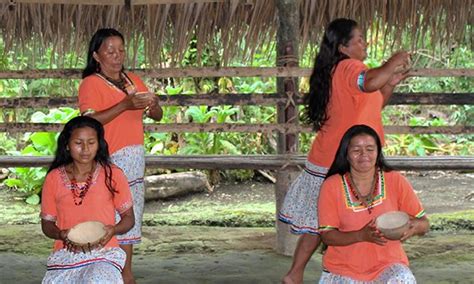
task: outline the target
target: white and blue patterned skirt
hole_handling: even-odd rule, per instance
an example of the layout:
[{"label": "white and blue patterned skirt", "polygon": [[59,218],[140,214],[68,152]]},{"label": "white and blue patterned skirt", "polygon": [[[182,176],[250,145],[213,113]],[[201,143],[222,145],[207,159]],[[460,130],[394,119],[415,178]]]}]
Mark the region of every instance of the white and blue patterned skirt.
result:
[{"label": "white and blue patterned skirt", "polygon": [[320,189],[326,175],[328,169],[323,167],[317,166],[307,160],[303,171],[290,186],[281,209],[278,216],[279,220],[290,225],[291,232],[295,234],[303,234],[307,233],[312,234],[318,234],[318,218],[317,205]]},{"label": "white and blue patterned skirt", "polygon": [[397,263],[390,266],[383,270],[377,278],[371,281],[362,281],[353,279],[349,277],[331,273],[326,271],[323,271],[320,279],[319,284],[325,284],[329,283],[334,284],[384,284],[416,284],[416,280],[413,274],[410,269],[406,265]]},{"label": "white and blue patterned skirt", "polygon": [[[122,245],[127,244],[137,244],[141,242],[141,232],[144,204],[144,197],[145,191],[144,182],[145,160],[144,155],[145,153],[143,145],[134,145],[125,147],[114,153],[111,157],[112,163],[122,169],[128,181],[133,201],[133,207],[135,218],[135,226],[126,233],[121,235],[117,235],[118,242]],[[120,222],[120,215],[116,212],[116,222]]]},{"label": "white and blue patterned skirt", "polygon": [[95,284],[110,283],[123,283],[121,272],[125,264],[126,256],[125,252],[121,248],[116,247],[112,248],[104,248],[85,253],[81,252],[76,253],[67,251],[65,248],[54,252],[49,256],[47,263],[47,271],[42,282],[43,284],[66,283],[91,283]]}]

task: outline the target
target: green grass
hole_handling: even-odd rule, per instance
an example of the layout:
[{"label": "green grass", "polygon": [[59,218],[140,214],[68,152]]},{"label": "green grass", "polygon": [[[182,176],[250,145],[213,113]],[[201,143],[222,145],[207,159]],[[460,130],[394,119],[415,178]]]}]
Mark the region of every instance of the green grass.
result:
[{"label": "green grass", "polygon": [[40,223],[39,213],[40,211],[40,205],[31,205],[24,202],[24,197],[17,193],[0,187],[0,224],[36,224]]},{"label": "green grass", "polygon": [[[165,208],[161,208],[157,213],[144,213],[144,225],[150,226],[163,225],[177,226],[190,225],[215,226],[228,227],[273,227],[275,222],[275,205],[273,201],[269,202],[261,202],[233,203],[223,204],[216,202],[209,202],[200,200],[182,203],[178,205],[173,204]],[[4,190],[0,190],[0,224],[40,224],[39,216],[40,206],[27,204],[20,198],[15,197],[11,193]],[[431,214],[428,217],[433,231],[456,231],[461,230],[474,231],[474,210],[466,210],[451,213]]]},{"label": "green grass", "polygon": [[242,203],[228,204],[224,205],[210,202],[190,202],[177,206],[171,206],[157,213],[153,214],[148,213],[144,215],[144,224],[149,225],[196,225],[215,226],[234,227],[269,227],[274,226],[275,212],[275,206],[273,202],[259,203]]},{"label": "green grass", "polygon": [[474,210],[464,210],[466,211],[461,211],[449,213],[444,213],[432,214],[428,216],[430,223],[430,230],[448,231],[452,231],[465,230],[474,231]]}]

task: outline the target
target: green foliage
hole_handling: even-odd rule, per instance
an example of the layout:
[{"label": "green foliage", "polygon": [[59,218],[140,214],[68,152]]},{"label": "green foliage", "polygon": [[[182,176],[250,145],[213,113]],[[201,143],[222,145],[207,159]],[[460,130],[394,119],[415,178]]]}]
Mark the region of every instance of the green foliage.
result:
[{"label": "green foliage", "polygon": [[16,146],[16,141],[12,138],[6,133],[0,133],[0,155],[4,155],[8,153],[9,152],[14,151]]},{"label": "green foliage", "polygon": [[[470,134],[455,135],[443,135],[439,134],[421,135],[397,134],[399,135],[386,135],[387,145],[385,152],[389,155],[408,155],[423,156],[428,154],[439,155],[471,155],[474,151],[474,135]],[[464,125],[471,126],[474,119],[474,108],[469,105],[433,106],[387,106],[382,113],[384,125],[434,126],[445,126]],[[434,52],[420,49],[413,52],[412,60],[415,68],[474,68],[474,52],[466,46],[460,46],[449,49],[445,47],[441,53],[438,49]],[[396,92],[428,92],[451,93],[467,93],[472,92],[473,78],[453,77],[413,77],[407,79],[397,87]],[[384,45],[379,43],[375,47],[377,55],[369,58],[366,63],[371,67],[380,66],[383,58],[388,58],[390,50],[384,50]]]},{"label": "green foliage", "polygon": [[[183,154],[272,154],[276,151],[276,134],[253,133],[203,132],[182,134],[170,132],[171,133],[145,133],[145,148],[148,153],[164,155]],[[151,79],[147,83],[156,93],[172,95],[183,94],[200,94],[214,92],[226,94],[239,93],[276,93],[276,78],[238,77],[220,77],[218,78],[183,78]],[[210,122],[219,123],[273,123],[277,120],[275,107],[269,106],[195,106],[191,107],[174,106],[165,108],[162,123]],[[388,106],[383,113],[384,125],[437,126],[473,125],[474,117],[474,109],[471,105],[455,106]],[[387,146],[385,150],[388,155],[434,155],[438,154],[469,155],[474,152],[474,135],[402,135],[387,135]],[[38,80],[10,80],[0,80],[0,97],[45,96],[70,96],[77,93],[79,80],[42,79]],[[42,57],[32,61],[33,47],[25,47],[21,55],[3,52],[4,45],[0,42],[0,69],[55,68],[59,66],[81,68],[85,65],[84,54],[66,54],[63,61],[59,62],[53,48],[46,49]],[[469,46],[460,45],[441,49],[437,47],[433,53],[429,45],[424,49],[414,50],[413,62],[417,68],[474,68],[473,51]],[[0,134],[0,154],[4,153],[28,155],[51,155],[54,151],[57,133],[28,133],[23,137],[12,137],[6,134]],[[407,80],[397,88],[397,92],[472,92],[473,78],[425,78],[415,77]],[[223,53],[219,37],[215,37],[215,47],[205,49],[199,58],[197,52],[197,41],[193,38],[181,62],[166,62],[164,66],[213,66],[218,67],[222,64],[219,59]],[[3,110],[2,120],[10,122],[30,121],[37,122],[61,122],[66,121],[78,113],[70,109],[53,110],[48,114],[27,109]],[[238,61],[228,62],[228,66],[253,66],[257,67],[274,66],[277,59],[273,42],[267,46],[259,47],[248,61]],[[392,54],[385,42],[373,40],[374,35],[369,34],[368,38],[371,43],[370,56],[366,62],[370,67],[377,67]],[[151,66],[145,57],[145,46],[143,38],[134,38],[127,45],[139,46],[137,54],[128,54],[128,57],[136,59],[135,67],[146,68]],[[28,185],[31,179],[42,177],[40,173],[20,173],[18,180],[24,180],[25,185],[10,180],[10,184],[29,193],[39,192],[36,185]],[[309,151],[314,134],[306,133],[299,136],[300,152],[305,154]],[[317,46],[310,47],[310,52],[303,53],[300,62],[301,66],[311,67],[314,61],[314,56]],[[243,170],[223,174],[229,178],[238,180],[252,177],[254,172]],[[301,92],[307,92],[309,88],[308,78],[301,78],[299,87]],[[172,49],[172,46],[165,46],[160,56],[166,60]],[[406,35],[401,44],[406,47],[411,46]],[[15,152],[15,143],[22,151]],[[387,36],[387,42],[392,42],[393,38]],[[238,43],[245,49],[245,41]],[[14,169],[11,179],[17,177]],[[145,122],[149,123],[153,121],[146,118]]]},{"label": "green foliage", "polygon": [[[38,204],[40,200],[39,196],[46,172],[46,168],[30,168],[14,168],[10,169],[11,173],[10,177],[3,182],[8,187],[16,189],[26,194],[26,202],[30,204]],[[18,154],[25,156],[35,156],[54,155],[56,148],[56,144],[58,133],[37,132],[35,133],[26,133],[25,135],[26,145]],[[37,112],[32,115],[32,122],[60,122],[64,123],[78,115],[78,111],[70,108],[51,109],[48,114]]]},{"label": "green foliage", "polygon": [[[186,145],[180,149],[180,153],[185,154],[239,154],[241,153],[237,146],[233,144],[230,140],[232,133],[220,133],[216,132],[212,133],[199,132],[195,133],[188,133],[184,134]],[[193,106],[188,109],[185,114],[189,119],[190,122],[199,123],[206,123],[212,121],[217,123],[236,122],[232,117],[234,115],[240,110],[238,108],[227,106],[210,107],[209,111],[207,106]]]},{"label": "green foliage", "polygon": [[15,168],[11,170],[12,176],[4,181],[4,184],[8,187],[17,189],[17,190],[26,194],[25,202],[29,204],[39,204],[39,196],[46,172],[46,169],[42,168]]}]

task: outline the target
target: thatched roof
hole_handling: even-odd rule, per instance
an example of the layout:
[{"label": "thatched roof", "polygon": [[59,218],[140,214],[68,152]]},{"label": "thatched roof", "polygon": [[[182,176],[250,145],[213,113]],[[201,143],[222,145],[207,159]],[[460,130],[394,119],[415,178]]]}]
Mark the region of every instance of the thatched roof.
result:
[{"label": "thatched roof", "polygon": [[[254,50],[274,41],[278,24],[278,14],[274,0],[107,0],[107,6],[96,0],[0,0],[0,37],[4,44],[6,52],[12,50],[21,55],[24,46],[35,46],[35,54],[28,56],[33,58],[43,56],[44,47],[53,46],[60,56],[69,51],[75,51],[83,55],[92,34],[100,27],[114,27],[121,31],[125,36],[133,58],[138,52],[138,40],[144,40],[146,62],[156,66],[161,62],[169,61],[162,52],[164,46],[172,52],[171,58],[178,63],[189,46],[190,39],[195,39],[198,51],[223,47],[223,54],[218,54],[218,60],[224,64],[231,59],[246,59]],[[474,22],[473,0],[294,0],[299,2],[300,12],[300,36],[302,49],[317,44],[327,23],[337,17],[347,17],[355,19],[365,28],[370,27],[377,38],[393,37],[394,46],[399,47],[403,33],[409,34],[412,49],[436,45],[451,48],[452,44],[462,42],[472,46],[472,26]]]}]

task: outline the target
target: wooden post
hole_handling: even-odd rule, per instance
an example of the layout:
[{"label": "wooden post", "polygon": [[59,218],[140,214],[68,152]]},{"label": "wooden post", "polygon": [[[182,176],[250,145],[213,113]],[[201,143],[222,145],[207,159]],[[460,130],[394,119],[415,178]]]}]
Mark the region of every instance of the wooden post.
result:
[{"label": "wooden post", "polygon": [[[278,11],[279,26],[277,32],[277,66],[298,67],[299,18],[298,1],[290,0],[277,0],[276,4]],[[277,92],[281,95],[287,95],[287,103],[283,104],[281,103],[277,104],[277,122],[282,123],[293,122],[298,125],[298,110],[296,106],[293,102],[296,101],[298,93],[298,80],[294,77],[287,77],[283,78],[277,78]],[[277,220],[276,225],[277,239],[275,248],[277,252],[286,255],[292,255],[294,250],[297,238],[290,233],[288,225]],[[293,170],[286,168],[281,168],[277,174],[277,181],[275,187],[276,211],[278,213],[283,203],[284,198],[289,186],[297,173]],[[298,133],[292,134],[286,134],[278,133],[277,148],[278,154],[295,154],[298,149]]]}]

